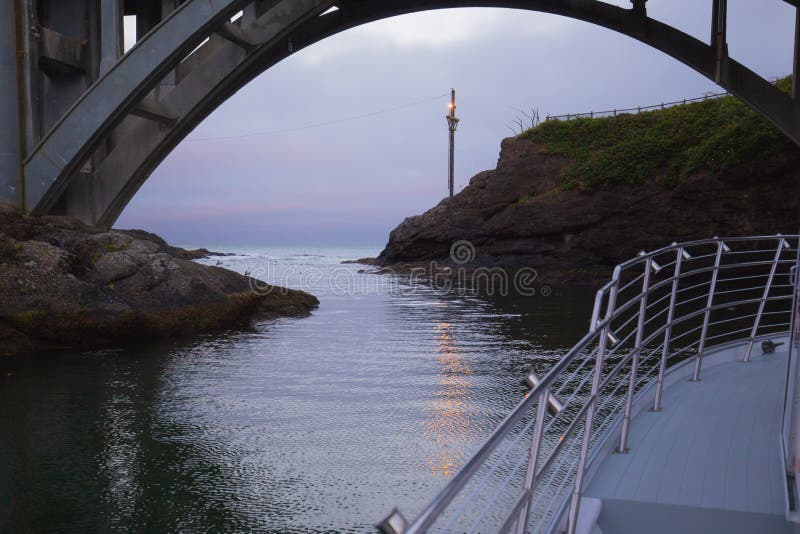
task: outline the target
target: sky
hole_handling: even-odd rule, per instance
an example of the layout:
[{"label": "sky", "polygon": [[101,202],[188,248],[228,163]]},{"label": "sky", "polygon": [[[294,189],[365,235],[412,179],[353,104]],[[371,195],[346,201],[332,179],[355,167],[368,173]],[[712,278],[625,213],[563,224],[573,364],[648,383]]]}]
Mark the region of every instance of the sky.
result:
[{"label": "sky", "polygon": [[[208,117],[156,169],[122,214],[115,227],[147,229],[178,245],[383,245],[392,229],[406,217],[424,212],[447,195],[448,132],[445,117],[451,87],[457,90],[456,191],[462,188],[475,173],[495,167],[502,139],[510,136],[519,111],[537,108],[541,116],[650,105],[721,91],[715,84],[675,60],[628,37],[586,23],[552,15],[517,10],[464,8],[407,15],[376,22],[338,34],[292,55],[251,82]],[[795,9],[781,0],[729,0],[729,55],[765,77],[783,76],[791,71]],[[693,0],[649,0],[647,14],[706,41],[710,34],[710,3]],[[608,3],[629,7],[629,0],[615,0]]]}]

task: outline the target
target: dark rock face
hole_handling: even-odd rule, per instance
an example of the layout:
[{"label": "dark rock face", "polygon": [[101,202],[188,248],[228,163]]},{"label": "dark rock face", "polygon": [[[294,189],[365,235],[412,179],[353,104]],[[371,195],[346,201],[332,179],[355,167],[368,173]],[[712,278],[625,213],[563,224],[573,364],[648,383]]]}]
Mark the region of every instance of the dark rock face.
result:
[{"label": "dark rock face", "polygon": [[384,266],[435,261],[448,265],[451,245],[458,240],[469,240],[475,247],[475,259],[469,266],[495,266],[509,269],[532,267],[551,280],[592,282],[610,274],[610,268],[644,250],[653,250],[674,242],[722,236],[787,233],[797,233],[800,204],[800,159],[795,155],[769,161],[756,161],[720,175],[706,173],[692,176],[675,186],[659,186],[659,176],[649,177],[641,183],[594,191],[564,190],[558,185],[558,175],[571,162],[564,157],[547,153],[541,146],[527,139],[513,138],[504,140],[497,169],[476,174],[465,189],[453,198],[447,198],[423,215],[408,218],[391,232],[389,242],[375,263]]},{"label": "dark rock face", "polygon": [[187,260],[180,249],[167,245],[160,237],[140,231],[109,231],[85,226],[75,220],[59,217],[30,218],[7,206],[0,205],[0,355],[37,350],[72,347],[97,347],[119,342],[146,340],[153,337],[172,337],[226,328],[258,315],[276,316],[308,314],[319,302],[307,293],[258,284],[259,292],[254,291],[248,278],[222,268],[201,265]]}]

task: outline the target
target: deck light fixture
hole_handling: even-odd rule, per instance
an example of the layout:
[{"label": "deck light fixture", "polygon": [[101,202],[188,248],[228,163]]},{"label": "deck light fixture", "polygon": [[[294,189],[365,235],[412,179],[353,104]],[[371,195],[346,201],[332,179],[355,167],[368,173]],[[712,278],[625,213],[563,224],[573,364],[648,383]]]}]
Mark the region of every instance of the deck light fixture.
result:
[{"label": "deck light fixture", "polygon": [[784,342],[774,342],[770,340],[763,341],[761,346],[763,354],[770,354],[774,353],[777,347],[784,345]]}]

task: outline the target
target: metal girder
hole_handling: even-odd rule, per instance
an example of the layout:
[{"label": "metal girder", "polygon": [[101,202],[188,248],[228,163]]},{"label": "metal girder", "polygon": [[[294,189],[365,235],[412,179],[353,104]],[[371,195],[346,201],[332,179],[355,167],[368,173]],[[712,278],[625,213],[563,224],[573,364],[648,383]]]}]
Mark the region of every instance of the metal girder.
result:
[{"label": "metal girder", "polygon": [[148,98],[146,98],[141,101],[131,110],[131,114],[140,117],[156,121],[170,125],[175,123],[178,119],[177,113],[173,112],[168,106],[161,102],[154,101]]},{"label": "metal girder", "polygon": [[216,33],[227,40],[247,50],[251,50],[260,44],[245,31],[241,27],[229,22],[226,22],[217,29]]},{"label": "metal girder", "polygon": [[795,101],[800,100],[800,7],[796,9],[795,18],[795,26],[794,47],[793,62],[792,97]]},{"label": "metal girder", "polygon": [[7,1],[0,4],[0,199],[15,203],[20,202],[22,185],[20,166],[22,143],[19,106],[20,86],[18,67],[18,45],[17,18],[18,14],[16,2]]},{"label": "metal girder", "polygon": [[76,172],[99,138],[127,112],[173,66],[198,45],[211,29],[232,16],[248,0],[193,0],[185,3],[165,20],[145,39],[139,43],[91,87],[71,108],[31,152],[24,162],[25,188],[25,208],[35,213],[46,213],[66,187],[68,177]]},{"label": "metal girder", "polygon": [[[85,201],[92,204],[74,214],[89,222],[111,225],[152,171],[181,140],[215,108],[255,77],[296,51],[346,29],[393,16],[422,11],[459,7],[502,7],[544,12],[565,16],[608,28],[643,42],[671,56],[718,83],[762,114],[800,145],[800,108],[796,101],[744,66],[721,53],[716,38],[709,44],[638,12],[595,0],[410,0],[390,2],[375,0],[324,1],[316,0],[258,0],[257,10],[250,5],[245,12],[258,13],[257,19],[230,24],[222,14],[203,28],[212,38],[175,69],[175,88],[158,102],[177,115],[176,122],[148,121],[129,116],[114,132],[116,146],[95,172],[94,194]],[[50,191],[45,180],[40,186],[40,200],[27,202],[38,212],[46,212],[69,183],[70,177],[98,140],[106,137],[116,121],[106,118],[95,122],[96,131],[83,133],[82,144],[75,142],[68,147],[71,151],[54,152],[64,160],[60,165],[44,141],[26,162],[26,167],[36,171],[38,178],[27,175],[26,180],[46,179],[48,170],[58,171]],[[158,79],[157,75],[138,74],[139,70],[124,68],[128,55],[112,70],[120,69],[120,76],[146,76],[149,82],[139,85],[136,94],[119,99],[114,109],[118,119],[131,110]],[[190,0],[138,45],[136,49],[160,42],[160,35],[179,12],[201,0]],[[67,116],[86,114],[88,99],[86,95]],[[204,33],[194,32],[179,45],[183,54],[189,42],[197,42]],[[333,4],[340,9],[323,16],[317,16]],[[80,194],[71,186],[67,196],[73,199]],[[101,80],[91,91],[100,90]]]},{"label": "metal girder", "polygon": [[40,61],[45,72],[52,73],[76,71],[84,73],[87,69],[87,49],[86,42],[79,39],[71,38],[44,27],[40,27]]},{"label": "metal girder", "polygon": [[[127,121],[121,127],[120,138],[125,146],[118,146],[97,169],[97,192],[93,200],[98,205],[92,210],[97,217],[93,222],[103,225],[111,225],[152,171],[185,135],[233,93],[244,85],[241,72],[263,72],[261,60],[265,54],[276,50],[287,51],[286,38],[302,23],[314,18],[329,7],[332,2],[315,0],[284,0],[272,3],[272,8],[264,8],[263,13],[246,30],[251,39],[260,43],[258,50],[247,55],[238,44],[219,38],[210,40],[197,54],[202,58],[192,68],[179,70],[175,89],[163,99],[164,106],[180,115],[179,121],[168,129],[153,122]],[[126,143],[126,138],[135,142]]]}]

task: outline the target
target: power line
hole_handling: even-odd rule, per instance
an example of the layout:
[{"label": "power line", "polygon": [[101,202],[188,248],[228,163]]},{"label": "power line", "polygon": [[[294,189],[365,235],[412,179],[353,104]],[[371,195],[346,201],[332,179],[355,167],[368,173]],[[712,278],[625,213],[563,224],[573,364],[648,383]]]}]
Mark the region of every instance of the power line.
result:
[{"label": "power line", "polygon": [[188,141],[207,141],[218,140],[239,139],[260,136],[273,135],[311,129],[353,121],[371,117],[412,107],[427,103],[445,97],[448,93],[443,94],[428,98],[411,102],[403,105],[386,108],[364,114],[336,119],[324,122],[311,124],[303,126],[270,131],[253,132],[249,133],[225,136],[201,137],[185,139]]}]

